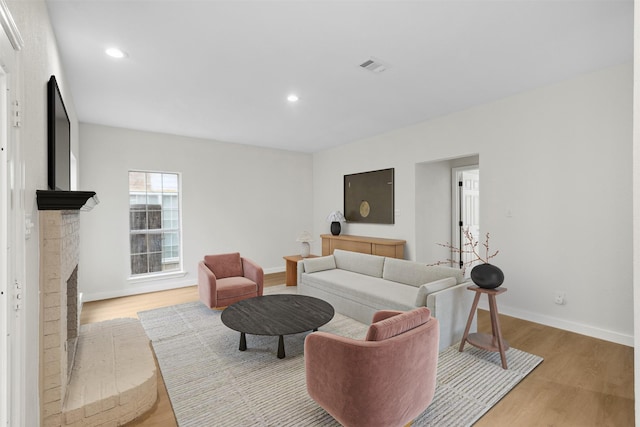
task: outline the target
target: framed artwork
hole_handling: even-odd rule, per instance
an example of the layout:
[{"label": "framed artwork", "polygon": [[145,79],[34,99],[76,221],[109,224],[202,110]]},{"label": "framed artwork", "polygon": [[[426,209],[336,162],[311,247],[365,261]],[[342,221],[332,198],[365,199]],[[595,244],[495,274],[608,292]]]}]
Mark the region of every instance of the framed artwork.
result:
[{"label": "framed artwork", "polygon": [[390,224],[394,224],[394,168],[344,175],[344,211],[347,222]]}]

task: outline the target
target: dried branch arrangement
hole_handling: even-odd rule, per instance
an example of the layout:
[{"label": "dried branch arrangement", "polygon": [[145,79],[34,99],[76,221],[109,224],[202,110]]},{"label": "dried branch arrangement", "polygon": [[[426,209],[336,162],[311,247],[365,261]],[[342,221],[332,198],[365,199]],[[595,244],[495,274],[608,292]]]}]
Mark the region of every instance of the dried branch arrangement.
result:
[{"label": "dried branch arrangement", "polygon": [[[463,259],[463,254],[469,254],[473,256],[470,259],[462,264],[463,275],[467,266],[476,262],[489,263],[489,260],[495,257],[499,253],[499,249],[492,253],[490,253],[489,243],[490,235],[487,231],[485,238],[485,242],[482,244],[485,253],[484,257],[481,255],[478,247],[479,243],[474,237],[470,230],[468,228],[462,231],[466,241],[466,242],[461,249],[449,243],[437,243],[437,245],[450,249],[454,253],[459,254],[460,259]],[[450,258],[442,261],[427,265],[431,266],[447,264],[457,264],[459,260],[455,260]]]}]

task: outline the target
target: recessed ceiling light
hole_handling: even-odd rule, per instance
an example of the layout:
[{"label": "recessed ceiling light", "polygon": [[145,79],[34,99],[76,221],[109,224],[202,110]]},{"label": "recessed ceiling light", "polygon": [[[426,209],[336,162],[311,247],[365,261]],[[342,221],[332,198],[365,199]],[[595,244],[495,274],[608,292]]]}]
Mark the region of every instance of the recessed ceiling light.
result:
[{"label": "recessed ceiling light", "polygon": [[287,100],[290,102],[296,102],[300,99],[299,98],[298,96],[294,94],[290,94],[289,96],[288,94]]},{"label": "recessed ceiling light", "polygon": [[114,47],[106,49],[105,53],[109,56],[113,58],[119,59],[123,58],[127,56],[125,52],[117,48]]}]

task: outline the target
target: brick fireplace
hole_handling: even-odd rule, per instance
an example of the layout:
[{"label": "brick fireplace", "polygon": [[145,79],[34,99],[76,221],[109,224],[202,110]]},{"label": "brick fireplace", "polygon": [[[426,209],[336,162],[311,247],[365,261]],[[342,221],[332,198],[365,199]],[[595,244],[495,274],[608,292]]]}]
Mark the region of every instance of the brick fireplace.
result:
[{"label": "brick fireplace", "polygon": [[98,202],[94,192],[78,191],[37,191],[40,231],[40,364],[39,368],[40,380],[41,426],[60,426],[62,422],[62,412],[79,332],[78,285],[80,209],[89,210]]},{"label": "brick fireplace", "polygon": [[80,210],[90,210],[97,201],[94,192],[37,191],[40,231],[40,363],[39,368],[40,388],[40,425],[44,427],[82,427],[123,425],[148,411],[157,400],[157,372],[149,341],[138,319],[118,319],[79,326],[78,271],[81,267],[79,252]]},{"label": "brick fireplace", "polygon": [[43,426],[61,425],[62,410],[66,393],[66,388],[71,370],[79,326],[78,311],[77,273],[79,261],[79,210],[48,210],[40,212],[40,286],[41,298],[40,345],[41,417]]}]

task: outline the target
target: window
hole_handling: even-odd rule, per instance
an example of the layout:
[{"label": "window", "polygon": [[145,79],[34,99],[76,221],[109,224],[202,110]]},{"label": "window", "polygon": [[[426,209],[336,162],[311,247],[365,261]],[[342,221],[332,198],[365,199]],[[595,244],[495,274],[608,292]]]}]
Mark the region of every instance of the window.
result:
[{"label": "window", "polygon": [[172,173],[130,171],[129,176],[130,253],[131,263],[131,275],[146,275],[179,270],[181,266],[180,253],[180,217],[179,174]]}]

